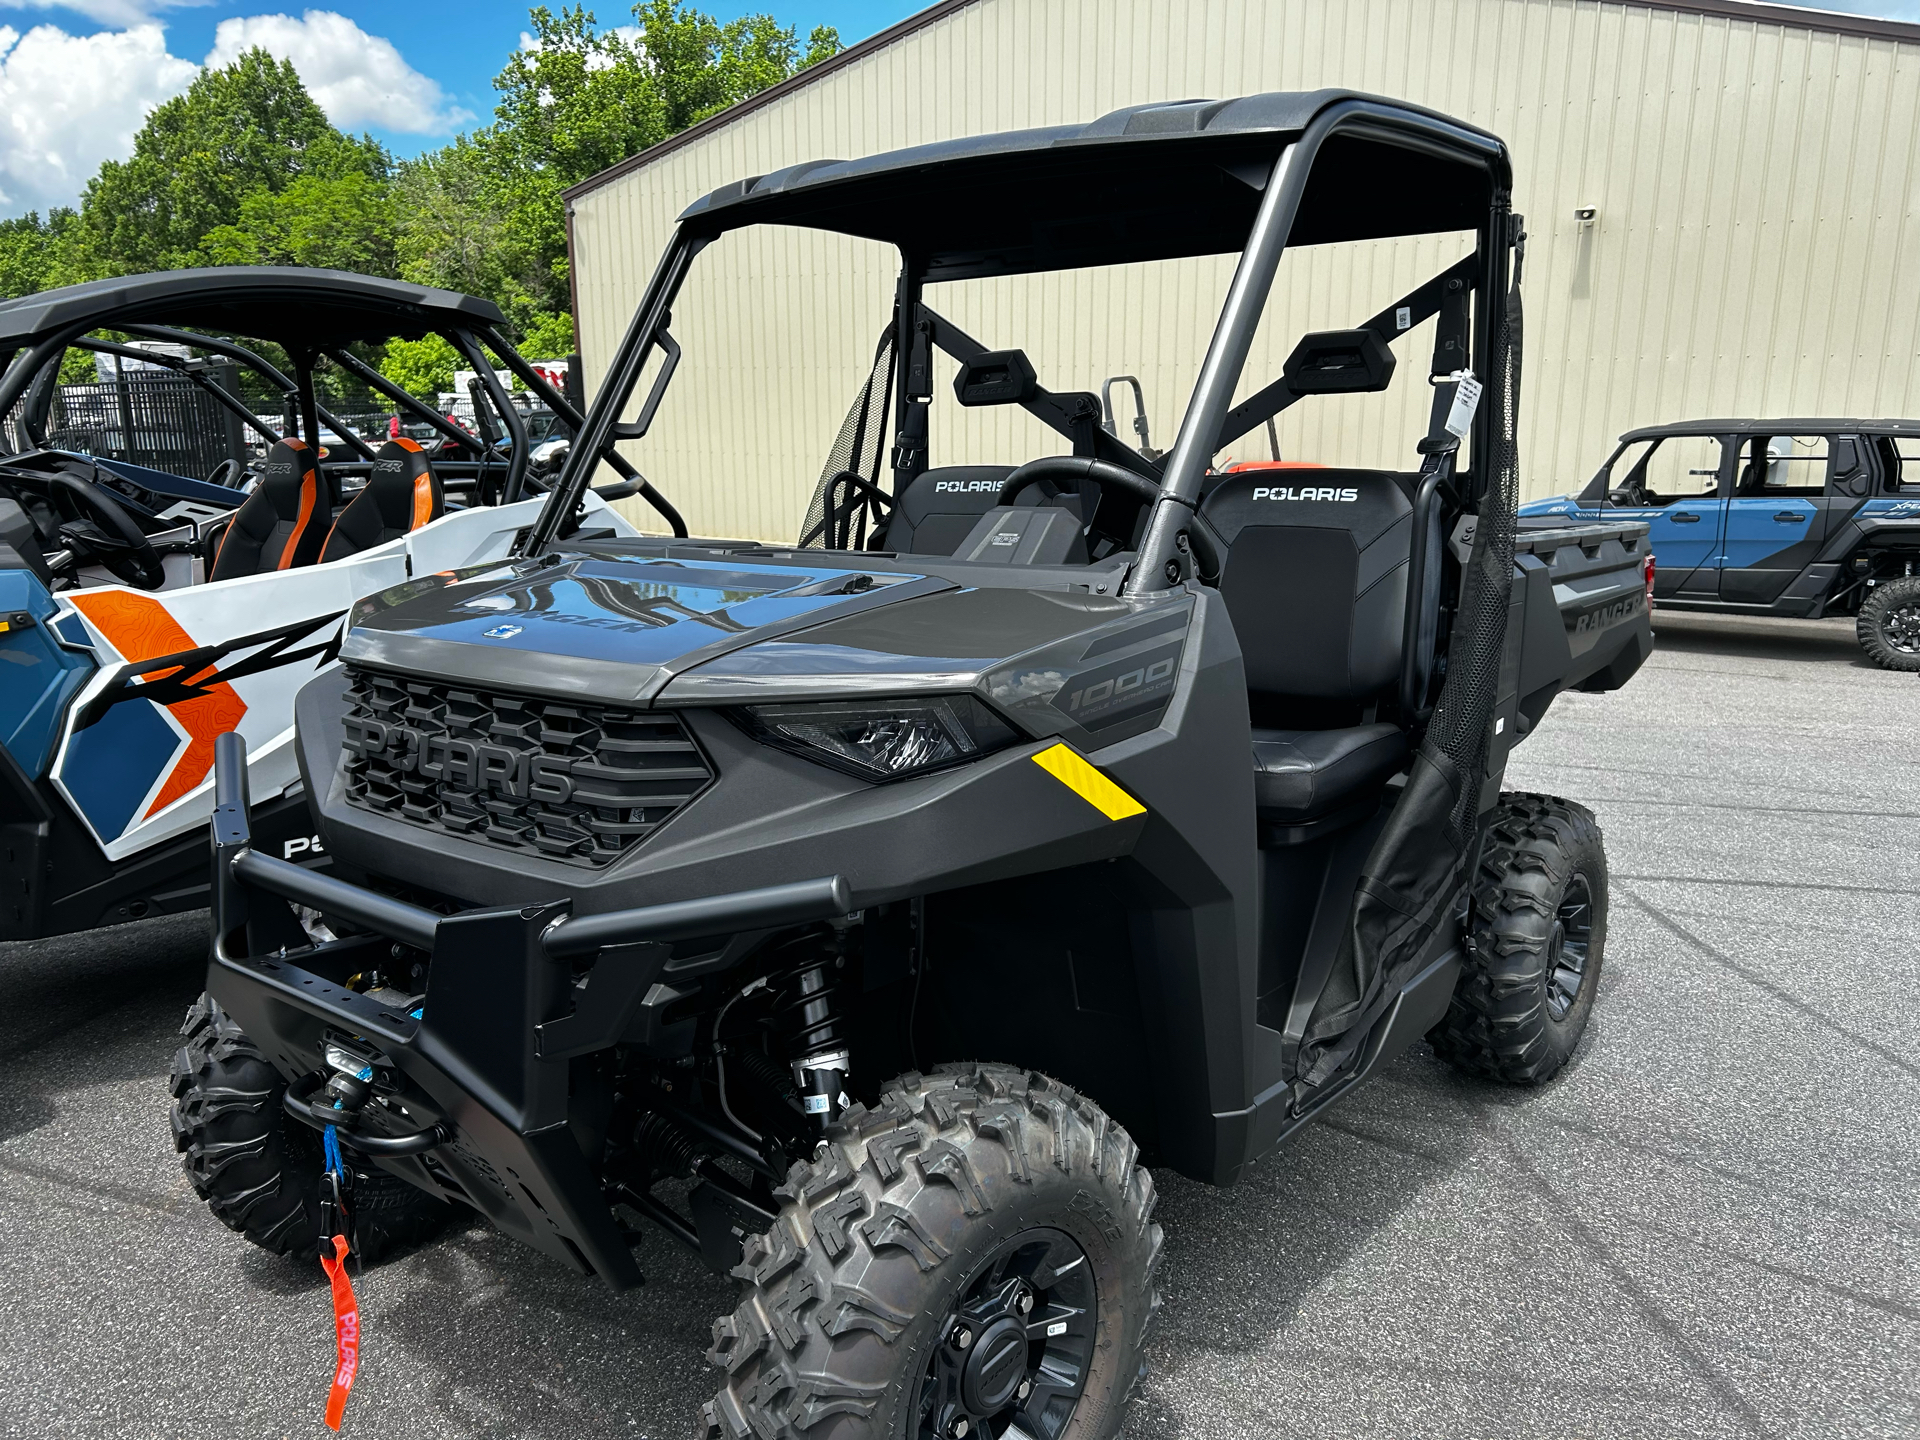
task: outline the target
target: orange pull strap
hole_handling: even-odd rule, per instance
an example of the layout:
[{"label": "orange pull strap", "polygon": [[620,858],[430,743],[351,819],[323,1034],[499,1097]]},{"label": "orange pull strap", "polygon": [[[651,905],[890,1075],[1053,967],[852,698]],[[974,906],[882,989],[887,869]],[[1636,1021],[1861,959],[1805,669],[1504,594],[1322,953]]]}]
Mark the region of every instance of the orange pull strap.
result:
[{"label": "orange pull strap", "polygon": [[330,1281],[335,1315],[337,1355],[337,1365],[325,1412],[325,1423],[336,1432],[340,1429],[345,1405],[356,1375],[359,1355],[360,1332],[357,1302],[344,1264],[349,1244],[343,1235],[332,1236],[333,1256],[326,1255],[324,1248],[318,1258]]}]

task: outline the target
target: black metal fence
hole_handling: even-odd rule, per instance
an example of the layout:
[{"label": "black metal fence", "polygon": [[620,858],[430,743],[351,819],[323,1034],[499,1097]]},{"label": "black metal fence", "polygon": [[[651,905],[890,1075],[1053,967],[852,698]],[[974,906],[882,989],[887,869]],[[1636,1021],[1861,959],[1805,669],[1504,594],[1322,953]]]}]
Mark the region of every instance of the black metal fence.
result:
[{"label": "black metal fence", "polygon": [[[185,374],[156,369],[124,372],[108,382],[57,386],[52,397],[45,440],[48,448],[76,451],[103,458],[117,459],[189,477],[206,479],[225,459],[246,460],[251,433],[236,416]],[[232,394],[232,366],[215,366],[202,373]]]}]

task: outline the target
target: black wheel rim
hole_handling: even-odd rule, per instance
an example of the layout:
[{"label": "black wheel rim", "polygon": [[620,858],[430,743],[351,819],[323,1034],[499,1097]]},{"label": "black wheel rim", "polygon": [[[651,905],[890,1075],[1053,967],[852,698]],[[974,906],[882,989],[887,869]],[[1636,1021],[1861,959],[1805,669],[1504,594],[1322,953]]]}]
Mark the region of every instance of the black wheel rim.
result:
[{"label": "black wheel rim", "polygon": [[1920,653],[1920,604],[1908,604],[1889,610],[1885,616],[1882,627],[1882,634],[1890,647],[1903,653]]},{"label": "black wheel rim", "polygon": [[1087,1255],[1073,1238],[1058,1230],[1038,1228],[1019,1233],[1001,1244],[971,1275],[941,1326],[922,1381],[915,1435],[920,1440],[1055,1440],[1064,1431],[1084,1391],[1094,1351],[1098,1315],[1096,1287]]},{"label": "black wheel rim", "polygon": [[1591,888],[1585,876],[1576,872],[1571,878],[1557,910],[1546,953],[1545,989],[1548,1014],[1555,1021],[1563,1021],[1576,1002],[1585,983],[1591,944],[1593,916]]}]

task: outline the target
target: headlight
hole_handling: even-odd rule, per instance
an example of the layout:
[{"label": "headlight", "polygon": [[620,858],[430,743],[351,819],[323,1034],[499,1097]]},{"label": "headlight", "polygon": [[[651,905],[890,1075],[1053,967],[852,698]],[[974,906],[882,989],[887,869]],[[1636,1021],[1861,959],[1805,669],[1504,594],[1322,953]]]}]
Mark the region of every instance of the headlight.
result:
[{"label": "headlight", "polygon": [[1018,734],[986,706],[969,694],[891,701],[866,701],[752,706],[735,713],[745,728],[765,743],[867,780],[892,780],[960,764],[1016,742]]}]

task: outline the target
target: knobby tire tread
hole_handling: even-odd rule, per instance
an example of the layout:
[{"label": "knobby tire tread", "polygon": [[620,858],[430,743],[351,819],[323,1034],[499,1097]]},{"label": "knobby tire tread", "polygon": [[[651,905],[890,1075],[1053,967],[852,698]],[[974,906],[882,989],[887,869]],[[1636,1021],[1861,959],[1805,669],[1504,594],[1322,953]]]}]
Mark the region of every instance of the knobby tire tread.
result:
[{"label": "knobby tire tread", "polygon": [[1883,630],[1890,612],[1907,605],[1920,605],[1920,575],[1899,578],[1877,586],[1861,606],[1856,618],[1856,639],[1862,650],[1878,667],[1899,672],[1920,672],[1920,653],[1901,650],[1888,643]]},{"label": "knobby tire tread", "polygon": [[[1471,945],[1448,1011],[1427,1037],[1438,1054],[1461,1070],[1488,1079],[1521,1086],[1543,1085],[1570,1060],[1590,1013],[1604,951],[1607,879],[1602,833],[1594,816],[1583,806],[1551,795],[1504,793],[1483,847],[1470,909]],[[1585,874],[1593,893],[1594,927],[1582,991],[1564,1020],[1554,1021],[1547,1010],[1545,965],[1547,948],[1560,900],[1576,868]]]},{"label": "knobby tire tread", "polygon": [[1083,1394],[1062,1440],[1107,1440],[1116,1434],[1145,1374],[1141,1354],[1160,1305],[1161,1228],[1152,1222],[1155,1186],[1128,1134],[1076,1091],[1037,1073],[1006,1066],[969,1063],[893,1080],[873,1108],[852,1104],[816,1161],[795,1163],[778,1194],[784,1202],[776,1225],[743,1245],[741,1303],[715,1323],[709,1362],[728,1373],[725,1385],[695,1420],[696,1440],[853,1440],[892,1435],[917,1388],[927,1330],[962,1280],[970,1244],[1018,1230],[1036,1205],[1066,1203],[1098,1225],[1134,1288],[1120,1309],[1119,1340],[1102,1343],[1092,1368],[1115,1377],[1107,1395]]}]

